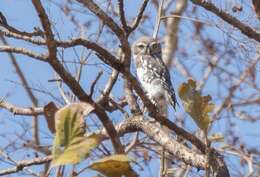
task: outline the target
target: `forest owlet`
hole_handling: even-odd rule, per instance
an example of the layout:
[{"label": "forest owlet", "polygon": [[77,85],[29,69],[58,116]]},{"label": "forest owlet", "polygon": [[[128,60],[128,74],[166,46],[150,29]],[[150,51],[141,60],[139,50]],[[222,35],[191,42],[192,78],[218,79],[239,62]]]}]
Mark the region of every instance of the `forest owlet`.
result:
[{"label": "forest owlet", "polygon": [[133,51],[135,66],[136,64],[137,75],[141,85],[151,101],[152,101],[161,113],[166,117],[167,111],[167,103],[170,103],[175,109],[176,103],[176,99],[174,90],[171,81],[169,72],[167,68],[162,59],[162,53],[161,44],[157,40],[150,37],[144,36],[137,40],[133,45]]}]

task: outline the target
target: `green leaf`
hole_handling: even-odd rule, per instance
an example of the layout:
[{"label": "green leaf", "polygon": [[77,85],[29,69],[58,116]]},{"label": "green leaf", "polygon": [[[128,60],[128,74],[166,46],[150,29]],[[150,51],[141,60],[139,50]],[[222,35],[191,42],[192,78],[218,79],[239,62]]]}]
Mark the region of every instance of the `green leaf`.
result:
[{"label": "green leaf", "polygon": [[207,132],[210,123],[210,119],[208,113],[212,112],[214,108],[214,104],[208,102],[211,100],[211,96],[202,96],[200,92],[196,89],[196,82],[192,80],[189,80],[188,83],[183,83],[179,88],[179,95],[181,99],[186,112],[189,114],[196,123],[200,129],[201,129],[205,132]]},{"label": "green leaf", "polygon": [[137,176],[135,172],[133,170],[130,165],[130,161],[131,161],[127,155],[123,154],[116,154],[118,155],[114,155],[102,158],[95,162],[88,167],[94,170],[95,170],[108,177],[123,177],[121,176],[129,177],[133,177]]},{"label": "green leaf", "polygon": [[100,142],[100,138],[96,135],[93,135],[89,137],[84,137],[85,131],[85,125],[84,116],[88,114],[93,110],[92,106],[86,103],[74,103],[62,108],[56,112],[55,117],[55,126],[56,132],[53,145],[53,159],[52,164],[53,166],[58,165],[73,164],[77,163],[86,158],[90,154],[90,150],[98,146]]}]

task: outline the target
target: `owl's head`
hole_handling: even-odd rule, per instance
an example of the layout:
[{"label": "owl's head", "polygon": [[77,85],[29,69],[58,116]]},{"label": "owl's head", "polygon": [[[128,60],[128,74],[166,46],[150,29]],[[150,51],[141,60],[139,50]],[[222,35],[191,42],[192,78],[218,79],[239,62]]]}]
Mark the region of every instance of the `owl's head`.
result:
[{"label": "owl's head", "polygon": [[150,37],[145,36],[140,38],[135,42],[134,43],[132,48],[134,56],[141,55],[156,55],[161,54],[161,45],[158,40],[155,39]]}]

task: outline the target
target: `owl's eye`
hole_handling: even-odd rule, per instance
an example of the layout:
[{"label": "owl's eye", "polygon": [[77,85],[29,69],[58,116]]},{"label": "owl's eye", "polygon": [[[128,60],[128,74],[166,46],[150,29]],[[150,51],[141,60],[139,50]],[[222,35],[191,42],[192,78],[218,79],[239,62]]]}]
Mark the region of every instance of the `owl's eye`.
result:
[{"label": "owl's eye", "polygon": [[140,49],[144,49],[145,47],[145,45],[144,44],[140,44],[136,46]]},{"label": "owl's eye", "polygon": [[154,49],[159,47],[161,45],[157,43],[152,43],[151,45],[151,49],[152,47]]}]

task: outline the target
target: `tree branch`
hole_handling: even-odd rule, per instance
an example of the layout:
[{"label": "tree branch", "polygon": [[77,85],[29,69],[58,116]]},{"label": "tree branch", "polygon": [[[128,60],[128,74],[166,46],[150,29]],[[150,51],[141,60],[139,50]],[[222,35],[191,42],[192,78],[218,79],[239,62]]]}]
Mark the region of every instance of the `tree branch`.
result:
[{"label": "tree branch", "polygon": [[160,0],[160,4],[157,11],[156,21],[152,37],[155,39],[157,38],[157,35],[160,27],[162,12],[163,12],[164,0]]},{"label": "tree branch", "polygon": [[92,97],[94,93],[95,86],[98,81],[102,75],[103,73],[104,72],[100,71],[91,85],[90,90],[90,97]]},{"label": "tree branch", "polygon": [[124,34],[125,34],[124,32],[113,19],[106,14],[93,0],[76,0],[81,3],[86,7],[93,13],[100,18],[103,22],[105,24],[119,37],[120,41],[124,38],[125,38]]},{"label": "tree branch", "polygon": [[[30,88],[29,90],[29,84],[26,79],[24,74],[21,69],[17,61],[16,60],[15,56],[11,53],[9,53],[9,56],[15,69],[17,74],[21,81],[26,92],[32,103],[33,107],[37,107],[38,105],[38,100],[34,94]],[[38,131],[39,133],[38,122],[38,118],[35,114],[32,120],[32,132],[34,139],[35,142],[38,146],[40,143],[39,136]],[[4,37],[1,35],[0,37],[4,45],[8,45],[8,44]]]},{"label": "tree branch", "polygon": [[[204,169],[206,161],[205,155],[200,154],[196,151],[192,151],[172,138],[169,134],[160,128],[153,120],[146,121],[150,119],[142,116],[135,116],[125,120],[116,126],[117,131],[119,136],[123,136],[124,134],[138,131],[142,131],[152,139],[162,146],[170,153],[187,164],[200,169]],[[36,165],[48,162],[52,159],[51,156],[47,156],[44,158],[39,158],[17,162],[18,165],[16,167],[0,171],[0,175],[9,174],[14,173],[21,170],[26,166]],[[217,173],[217,177],[225,177],[229,176],[225,165],[223,161],[220,156],[212,151],[212,159],[214,159],[214,163],[215,167],[213,167]],[[110,137],[106,129],[102,129],[95,132],[103,141]],[[91,136],[93,133],[89,133],[85,137]]]},{"label": "tree branch", "polygon": [[43,39],[35,38],[34,38],[30,36],[23,35],[7,30],[0,29],[0,34],[5,36],[8,37],[9,37],[22,40],[38,45],[45,45],[46,43]]},{"label": "tree branch", "polygon": [[35,108],[37,107],[31,107],[27,108],[23,107],[18,107],[9,103],[4,101],[0,101],[0,107],[6,109],[16,115],[20,115],[31,116],[43,115],[43,108],[41,107]]},{"label": "tree branch", "polygon": [[110,92],[111,92],[114,85],[115,84],[118,77],[119,73],[117,70],[113,69],[111,74],[106,84],[104,89],[103,90],[102,94],[100,96],[97,100],[97,103],[101,104],[102,106],[102,104],[107,102],[107,98],[109,97]]},{"label": "tree branch", "polygon": [[[142,131],[152,139],[162,146],[170,153],[187,164],[189,164],[194,167],[201,169],[205,168],[206,159],[205,155],[198,154],[198,151],[193,151],[189,149],[185,146],[176,141],[166,132],[162,130],[160,126],[156,125],[156,122],[152,121],[146,121],[150,119],[143,116],[133,116],[133,117],[126,119],[122,122],[116,126],[119,135],[122,136],[126,133],[134,132],[138,131]],[[217,177],[229,177],[229,173],[225,163],[224,162],[221,155],[219,155],[215,149],[211,149],[210,151],[212,168]],[[100,130],[94,133],[98,134],[103,140],[107,138],[107,132],[104,130]],[[205,151],[205,146],[200,140],[195,137],[196,141],[203,144],[203,149],[198,149],[201,151]],[[191,137],[195,135],[190,134]]]},{"label": "tree branch", "polygon": [[32,58],[37,59],[41,61],[47,62],[48,58],[48,55],[44,54],[39,54],[31,51],[24,48],[16,47],[12,47],[7,45],[3,45],[1,46],[0,47],[0,52],[8,52],[20,54],[26,55]]},{"label": "tree branch", "polygon": [[143,14],[147,5],[149,1],[150,0],[144,0],[142,4],[140,9],[139,10],[138,14],[135,20],[132,25],[131,30],[131,32],[135,30],[138,26],[141,21],[141,20],[143,16]]},{"label": "tree branch", "polygon": [[[168,20],[167,18],[166,29],[166,33],[167,35],[165,37],[165,47],[163,53],[163,58],[164,62],[168,68],[170,68],[172,63],[172,57],[173,57],[178,46],[178,38],[179,24],[181,19],[179,18],[169,18]],[[183,13],[187,6],[187,1],[189,0],[180,0],[176,1],[176,9],[171,13],[176,15],[180,15]]]},{"label": "tree branch", "polygon": [[116,35],[120,41],[122,50],[125,56],[124,62],[129,61],[130,61],[131,57],[131,49],[129,45],[127,37],[128,37],[128,34],[124,32],[124,30],[119,27],[117,23],[100,8],[93,0],[76,0],[81,3],[85,6],[93,13],[103,21],[103,23],[107,25]]},{"label": "tree branch", "polygon": [[67,48],[73,47],[79,45],[83,46],[94,51],[103,58],[105,63],[111,65],[117,65],[117,66],[122,68],[121,71],[123,68],[123,66],[119,59],[118,59],[113,55],[106,49],[97,44],[97,43],[89,41],[85,39],[81,38],[78,38],[74,39],[66,41],[56,41],[58,47]]},{"label": "tree branch", "polygon": [[[51,29],[51,25],[48,17],[40,1],[41,0],[32,0],[34,6],[38,14],[46,36],[46,40],[49,52],[49,58],[48,62],[60,76],[63,80],[70,88],[75,95],[82,101],[84,102],[88,102],[90,104],[94,107],[94,111],[102,123],[103,125],[107,130],[109,134],[114,148],[117,153],[123,153],[124,151],[123,147],[117,135],[117,133],[114,127],[112,122],[102,107],[94,102],[89,95],[87,95],[75,78],[67,71],[65,69],[62,64],[61,64],[57,58],[56,53],[57,55],[57,43],[55,39]],[[85,2],[90,2],[90,0],[89,0]]]},{"label": "tree branch", "polygon": [[9,25],[4,15],[2,15],[4,14],[0,12],[0,26],[4,27],[5,28],[10,31],[19,35],[30,37],[35,36],[43,36],[43,32],[40,29],[36,28],[35,27],[35,31],[30,33],[28,32],[21,31]]},{"label": "tree branch", "polygon": [[204,155],[202,155],[193,150],[193,152],[189,149],[183,145],[172,138],[171,137],[168,133],[168,132],[163,130],[159,124],[159,126],[146,120],[145,122],[142,116],[137,116],[130,119],[126,119],[128,120],[128,127],[133,127],[135,126],[139,128],[152,139],[162,146],[164,148],[170,153],[180,160],[191,166],[203,169],[206,163]]},{"label": "tree branch", "polygon": [[225,12],[217,8],[214,4],[209,1],[199,0],[191,0],[194,4],[198,5],[211,12],[215,14],[222,19],[231,25],[237,28],[244,34],[248,37],[253,39],[259,42],[260,42],[260,33],[258,33],[253,29],[247,25],[243,23],[236,18]]},{"label": "tree branch", "polygon": [[123,28],[126,34],[127,32],[128,34],[129,29],[129,25],[128,27],[125,16],[124,7],[124,0],[118,0],[119,12],[120,18]]},{"label": "tree branch", "polygon": [[52,156],[47,156],[45,157],[41,157],[28,160],[24,160],[16,162],[18,164],[15,167],[2,170],[0,170],[0,176],[6,175],[18,172],[24,169],[24,167],[35,165],[40,165],[51,161],[52,160]]}]

